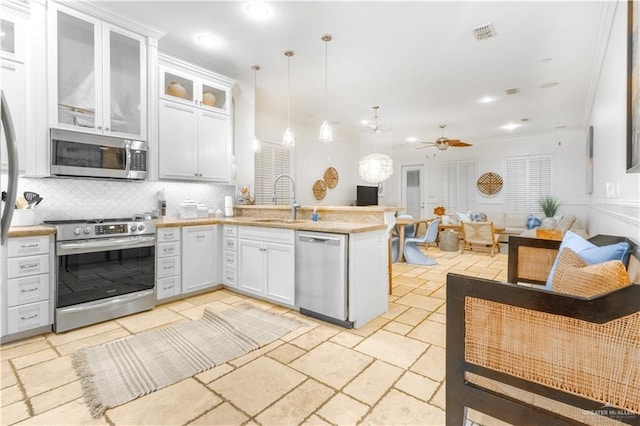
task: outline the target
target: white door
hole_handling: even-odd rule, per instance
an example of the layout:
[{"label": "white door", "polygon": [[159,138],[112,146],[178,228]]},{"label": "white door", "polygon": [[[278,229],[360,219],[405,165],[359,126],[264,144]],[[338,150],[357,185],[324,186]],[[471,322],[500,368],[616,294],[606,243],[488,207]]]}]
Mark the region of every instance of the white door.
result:
[{"label": "white door", "polygon": [[402,204],[405,208],[405,212],[415,218],[425,217],[424,176],[424,165],[407,165],[401,167],[402,173]]}]

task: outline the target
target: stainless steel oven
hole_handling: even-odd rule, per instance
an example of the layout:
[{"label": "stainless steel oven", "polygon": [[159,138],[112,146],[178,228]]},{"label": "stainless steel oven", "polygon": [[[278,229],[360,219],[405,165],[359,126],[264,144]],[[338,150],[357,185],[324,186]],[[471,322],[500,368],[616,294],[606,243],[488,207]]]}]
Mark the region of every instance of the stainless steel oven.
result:
[{"label": "stainless steel oven", "polygon": [[155,225],[152,221],[119,219],[112,220],[47,222],[57,227],[56,242],[56,282],[54,331],[60,332],[150,309],[155,306]]},{"label": "stainless steel oven", "polygon": [[51,176],[74,176],[100,178],[114,178],[136,180],[144,180],[147,176],[147,143],[143,141],[124,139],[113,137],[55,129],[51,129]]}]

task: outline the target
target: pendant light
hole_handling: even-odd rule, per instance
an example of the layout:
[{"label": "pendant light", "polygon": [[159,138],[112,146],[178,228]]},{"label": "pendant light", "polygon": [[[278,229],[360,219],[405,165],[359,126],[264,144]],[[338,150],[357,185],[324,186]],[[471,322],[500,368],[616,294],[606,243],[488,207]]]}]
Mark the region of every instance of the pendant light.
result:
[{"label": "pendant light", "polygon": [[359,176],[367,182],[378,184],[390,178],[393,173],[393,162],[391,157],[392,143],[392,131],[391,127],[382,124],[377,115],[379,106],[374,106],[374,117],[372,121],[368,123],[360,129],[360,142],[361,158],[359,161]]},{"label": "pendant light", "polygon": [[253,153],[261,153],[261,142],[258,138],[256,134],[256,119],[257,97],[257,73],[260,69],[260,65],[254,65],[250,68],[254,71],[254,128],[252,144],[252,149]]},{"label": "pendant light", "polygon": [[328,50],[328,42],[332,40],[332,36],[327,34],[321,37],[321,40],[325,42],[325,119],[321,126],[319,134],[319,141],[323,143],[329,143],[333,141],[333,134],[332,129],[327,120],[328,114]]},{"label": "pendant light", "polygon": [[290,58],[294,55],[294,51],[288,50],[283,53],[287,58],[287,127],[283,135],[282,144],[284,146],[290,147],[294,147],[296,138],[294,133],[290,130]]}]

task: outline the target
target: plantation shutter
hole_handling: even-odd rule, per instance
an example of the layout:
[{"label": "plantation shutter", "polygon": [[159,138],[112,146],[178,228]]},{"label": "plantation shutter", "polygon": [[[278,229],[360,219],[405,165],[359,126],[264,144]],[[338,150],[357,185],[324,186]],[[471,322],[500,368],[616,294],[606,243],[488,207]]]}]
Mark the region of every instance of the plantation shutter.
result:
[{"label": "plantation shutter", "polygon": [[552,196],[552,158],[549,154],[542,156],[535,156],[507,158],[505,166],[506,174],[505,188],[506,194],[505,198],[506,210],[509,213],[526,213],[541,212],[539,201],[543,198]]},{"label": "plantation shutter", "polygon": [[[261,152],[254,154],[254,170],[255,180],[254,184],[255,188],[254,195],[256,204],[271,204],[273,193],[273,182],[276,177],[282,174],[287,174],[291,175],[291,150],[274,144],[263,143]],[[276,187],[277,200],[277,204],[287,205],[291,203],[290,197],[291,191],[291,182],[287,179],[280,179]]]},{"label": "plantation shutter", "polygon": [[457,183],[457,163],[443,163],[441,167],[441,185],[442,195],[441,193],[442,202],[446,210],[451,213],[457,211],[457,199],[456,195]]},{"label": "plantation shutter", "polygon": [[460,210],[465,212],[470,211],[476,211],[476,193],[475,189],[476,179],[476,162],[463,162],[458,164],[458,205]]},{"label": "plantation shutter", "polygon": [[451,214],[457,211],[463,211],[465,212],[475,210],[477,205],[476,200],[475,184],[476,180],[476,161],[460,162],[443,163],[441,167],[441,194],[442,202],[447,212]]}]

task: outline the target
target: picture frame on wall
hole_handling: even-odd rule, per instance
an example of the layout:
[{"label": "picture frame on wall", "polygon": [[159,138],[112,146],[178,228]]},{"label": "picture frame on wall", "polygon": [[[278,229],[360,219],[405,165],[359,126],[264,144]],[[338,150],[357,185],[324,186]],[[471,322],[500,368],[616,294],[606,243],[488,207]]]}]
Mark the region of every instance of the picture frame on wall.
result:
[{"label": "picture frame on wall", "polygon": [[628,10],[627,55],[627,136],[626,169],[627,173],[640,173],[640,95],[639,91],[640,77],[639,47],[638,40],[640,21],[640,8],[635,1],[628,1]]},{"label": "picture frame on wall", "polygon": [[593,194],[593,144],[593,135],[594,131],[593,126],[589,126],[587,131],[586,146],[586,179],[585,184],[586,194]]}]

